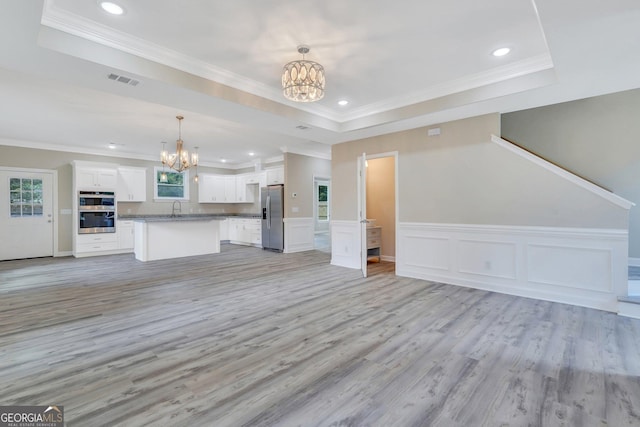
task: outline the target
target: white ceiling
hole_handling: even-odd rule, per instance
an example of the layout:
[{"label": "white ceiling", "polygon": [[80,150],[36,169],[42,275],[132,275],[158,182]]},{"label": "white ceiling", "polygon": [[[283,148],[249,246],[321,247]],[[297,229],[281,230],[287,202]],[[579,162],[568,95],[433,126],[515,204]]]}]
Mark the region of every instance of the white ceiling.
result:
[{"label": "white ceiling", "polygon": [[[123,16],[111,16],[100,9],[96,0],[63,0],[21,1],[3,0],[0,24],[0,144],[28,146],[156,160],[161,142],[177,139],[177,113],[185,116],[182,135],[188,148],[199,146],[203,164],[218,165],[223,157],[227,167],[239,167],[255,161],[248,153],[267,161],[286,151],[328,157],[331,144],[492,112],[506,112],[640,87],[640,3],[634,0],[484,0],[428,0],[322,0],[215,1],[115,0],[127,10]],[[284,100],[279,84],[283,64],[300,57],[295,48],[301,43],[312,47],[307,58],[323,64],[327,77],[326,97],[317,103],[299,104]],[[107,79],[111,73],[132,77],[140,82],[136,87]],[[503,45],[513,50],[508,56],[497,58],[490,53]],[[346,108],[338,105],[340,98],[350,101]],[[108,143],[116,143],[116,150],[108,150]]]}]

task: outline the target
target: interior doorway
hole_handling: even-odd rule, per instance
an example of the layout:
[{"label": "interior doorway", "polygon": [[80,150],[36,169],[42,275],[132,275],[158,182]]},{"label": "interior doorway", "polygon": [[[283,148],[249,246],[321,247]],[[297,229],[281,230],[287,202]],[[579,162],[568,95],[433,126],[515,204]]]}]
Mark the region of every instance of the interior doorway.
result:
[{"label": "interior doorway", "polygon": [[371,270],[395,271],[397,214],[398,209],[397,184],[397,152],[369,155],[363,154],[360,161],[359,200],[361,227],[361,247],[363,276],[367,277],[369,267],[375,267]]},{"label": "interior doorway", "polygon": [[331,252],[330,233],[329,225],[330,223],[330,178],[324,177],[314,177],[314,249],[326,252]]}]

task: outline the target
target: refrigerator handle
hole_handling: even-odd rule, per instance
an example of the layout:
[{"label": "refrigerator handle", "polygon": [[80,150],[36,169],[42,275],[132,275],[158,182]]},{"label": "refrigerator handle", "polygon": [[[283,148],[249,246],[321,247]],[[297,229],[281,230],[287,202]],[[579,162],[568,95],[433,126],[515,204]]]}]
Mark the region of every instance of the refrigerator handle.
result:
[{"label": "refrigerator handle", "polygon": [[267,222],[267,229],[270,229],[271,223],[271,211],[270,213],[271,208],[270,195],[268,195],[266,200]]},{"label": "refrigerator handle", "polygon": [[267,219],[267,209],[266,207],[262,209],[262,219],[265,220]]}]

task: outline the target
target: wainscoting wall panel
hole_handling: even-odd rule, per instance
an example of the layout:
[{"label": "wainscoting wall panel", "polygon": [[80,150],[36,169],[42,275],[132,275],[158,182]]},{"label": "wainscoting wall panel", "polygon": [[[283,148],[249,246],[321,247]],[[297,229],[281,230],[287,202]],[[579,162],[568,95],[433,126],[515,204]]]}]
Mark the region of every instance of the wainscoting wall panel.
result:
[{"label": "wainscoting wall panel", "polygon": [[403,243],[403,251],[406,255],[404,261],[405,265],[416,267],[427,267],[432,270],[443,270],[448,271],[452,268],[450,264],[451,258],[450,253],[450,239],[442,237],[433,237],[412,235],[408,235]]},{"label": "wainscoting wall panel", "polygon": [[590,248],[529,244],[527,248],[527,264],[529,268],[529,280],[538,283],[589,289],[596,291],[613,292],[612,274],[613,253],[611,249]]},{"label": "wainscoting wall panel", "polygon": [[511,279],[516,279],[516,245],[511,242],[501,242],[474,240],[460,240],[458,243],[458,254],[459,264],[458,271],[462,273]]},{"label": "wainscoting wall panel", "polygon": [[314,218],[284,218],[284,234],[285,238],[284,247],[284,253],[290,253],[308,251],[314,249]]},{"label": "wainscoting wall panel", "polygon": [[627,295],[627,266],[628,234],[626,230],[579,229],[563,228],[414,223],[400,223],[398,229],[398,241],[396,271],[398,275],[534,298],[595,308],[617,312],[617,297]]}]

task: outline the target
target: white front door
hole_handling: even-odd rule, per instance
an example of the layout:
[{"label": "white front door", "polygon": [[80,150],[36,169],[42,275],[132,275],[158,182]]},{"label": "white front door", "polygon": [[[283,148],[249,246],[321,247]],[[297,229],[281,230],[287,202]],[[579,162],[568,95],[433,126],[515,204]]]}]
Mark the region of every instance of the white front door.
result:
[{"label": "white front door", "polygon": [[33,172],[26,170],[0,169],[0,235],[2,239],[0,246],[0,260],[53,256],[53,172]]}]

